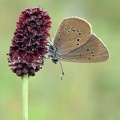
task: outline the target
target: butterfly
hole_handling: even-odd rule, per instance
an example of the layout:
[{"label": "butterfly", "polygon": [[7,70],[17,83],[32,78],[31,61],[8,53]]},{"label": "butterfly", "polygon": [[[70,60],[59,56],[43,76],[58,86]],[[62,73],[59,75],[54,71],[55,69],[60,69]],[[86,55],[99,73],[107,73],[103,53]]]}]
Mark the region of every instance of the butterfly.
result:
[{"label": "butterfly", "polygon": [[85,20],[81,18],[77,17],[68,17],[70,18],[65,18],[60,24],[53,41],[52,42],[49,46],[48,52],[48,56],[51,57],[52,62],[55,63],[56,63],[61,60],[64,61],[69,62],[86,63],[96,63],[105,61],[109,59],[109,53],[107,48],[100,38],[95,35],[92,31],[92,28],[90,24]]}]

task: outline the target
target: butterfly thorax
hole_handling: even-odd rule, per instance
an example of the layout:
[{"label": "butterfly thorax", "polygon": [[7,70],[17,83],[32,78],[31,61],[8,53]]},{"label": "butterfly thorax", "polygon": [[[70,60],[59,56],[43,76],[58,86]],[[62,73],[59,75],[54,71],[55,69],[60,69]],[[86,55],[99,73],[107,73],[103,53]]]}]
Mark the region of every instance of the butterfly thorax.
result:
[{"label": "butterfly thorax", "polygon": [[57,53],[56,54],[57,48],[55,46],[51,45],[49,45],[48,53],[48,57],[51,57],[52,62],[56,64],[58,62],[58,58]]}]

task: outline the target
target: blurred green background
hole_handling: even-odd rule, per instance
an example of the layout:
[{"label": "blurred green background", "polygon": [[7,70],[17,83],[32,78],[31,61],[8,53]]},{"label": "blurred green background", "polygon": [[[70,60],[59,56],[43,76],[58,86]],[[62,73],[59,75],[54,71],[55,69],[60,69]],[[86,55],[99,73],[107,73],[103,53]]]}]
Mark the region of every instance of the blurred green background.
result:
[{"label": "blurred green background", "polygon": [[16,27],[16,23],[21,12],[26,8],[37,7],[39,4],[45,10],[47,10],[52,19],[51,38],[52,40],[57,29],[59,24],[63,18],[72,16],[76,16],[81,17],[85,19],[91,23],[94,32],[101,38],[108,48],[110,52],[110,57],[109,61],[102,63],[89,64],[83,63],[70,63],[62,62],[63,67],[65,74],[62,81],[61,81],[59,76],[60,72],[60,64],[54,65],[49,58],[46,60],[42,70],[36,73],[36,76],[29,79],[29,120],[120,120],[120,57],[119,53],[120,49],[120,0],[81,0],[59,0],[41,0],[37,1],[24,0],[19,1],[13,0],[1,0],[0,3],[0,61],[0,120],[22,120],[21,85],[22,82],[20,78],[15,75],[10,69],[8,65],[6,53],[8,53],[14,31]]}]

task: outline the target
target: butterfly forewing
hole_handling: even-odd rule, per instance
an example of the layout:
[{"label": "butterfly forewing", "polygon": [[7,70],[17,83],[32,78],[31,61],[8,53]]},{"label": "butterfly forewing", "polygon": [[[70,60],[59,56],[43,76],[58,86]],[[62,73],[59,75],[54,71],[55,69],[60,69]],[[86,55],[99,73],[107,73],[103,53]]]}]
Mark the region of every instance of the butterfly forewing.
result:
[{"label": "butterfly forewing", "polygon": [[80,47],[81,46],[87,42],[91,35],[91,25],[86,21],[80,18],[76,17],[70,17],[72,18],[67,18],[63,20],[58,29],[55,37],[53,42],[53,46],[57,47],[59,54],[64,54],[68,53],[68,52]]},{"label": "butterfly forewing", "polygon": [[92,62],[90,63],[94,62],[92,63],[97,62],[102,62],[108,60],[109,56],[109,55],[108,51],[106,47],[99,38],[95,35],[91,35],[90,39],[83,45],[82,46],[71,51],[69,51],[69,53],[62,55],[60,54],[62,53],[58,53],[59,55],[59,59],[62,60],[70,62],[87,62],[89,63]]}]

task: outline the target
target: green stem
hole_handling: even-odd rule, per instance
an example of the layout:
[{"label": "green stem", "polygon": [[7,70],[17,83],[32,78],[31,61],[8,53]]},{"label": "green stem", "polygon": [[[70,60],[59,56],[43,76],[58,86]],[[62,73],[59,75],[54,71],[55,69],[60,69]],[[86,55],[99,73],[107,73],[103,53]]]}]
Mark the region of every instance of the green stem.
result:
[{"label": "green stem", "polygon": [[23,76],[22,83],[22,110],[23,116],[23,120],[28,120],[28,74],[26,74]]}]

